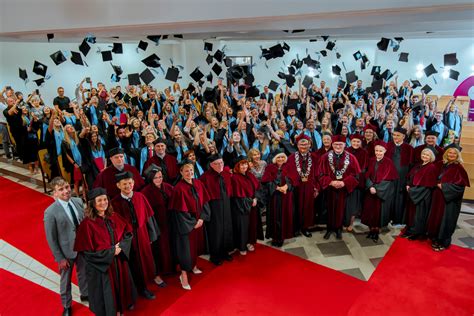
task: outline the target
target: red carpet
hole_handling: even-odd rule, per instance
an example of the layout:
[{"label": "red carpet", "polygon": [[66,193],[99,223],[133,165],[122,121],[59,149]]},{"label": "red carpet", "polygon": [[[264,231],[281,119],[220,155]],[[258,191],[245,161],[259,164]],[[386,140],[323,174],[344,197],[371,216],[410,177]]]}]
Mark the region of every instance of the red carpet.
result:
[{"label": "red carpet", "polygon": [[[32,282],[22,278],[5,270],[0,269],[0,295],[1,299],[0,310],[0,315],[4,316],[57,315],[61,315],[62,311],[61,304],[57,304],[60,300],[59,294],[53,292]],[[73,304],[73,313],[77,312],[82,315],[92,315],[85,306],[78,304]]]},{"label": "red carpet", "polygon": [[440,315],[472,316],[474,312],[474,250],[453,246],[447,251],[436,254],[426,242],[411,242],[398,237],[370,279],[367,287],[359,297],[348,313],[352,316],[365,315],[428,315],[433,316]]}]

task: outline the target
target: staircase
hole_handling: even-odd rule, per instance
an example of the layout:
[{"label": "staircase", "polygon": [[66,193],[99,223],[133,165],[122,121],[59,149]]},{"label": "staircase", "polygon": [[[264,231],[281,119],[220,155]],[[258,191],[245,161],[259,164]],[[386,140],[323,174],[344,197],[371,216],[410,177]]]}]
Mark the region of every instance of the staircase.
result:
[{"label": "staircase", "polygon": [[464,199],[467,200],[474,201],[474,122],[463,121],[463,125],[462,129],[460,146],[462,147],[462,157],[464,161],[464,167],[468,174],[471,183],[471,187],[466,189],[464,196]]}]

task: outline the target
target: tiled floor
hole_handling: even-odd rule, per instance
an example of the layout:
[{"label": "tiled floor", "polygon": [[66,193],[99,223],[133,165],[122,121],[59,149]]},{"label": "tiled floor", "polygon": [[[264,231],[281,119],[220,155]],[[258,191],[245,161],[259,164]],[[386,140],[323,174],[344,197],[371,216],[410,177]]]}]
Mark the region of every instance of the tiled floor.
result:
[{"label": "tiled floor", "polygon": [[[323,239],[324,231],[314,232],[312,238],[300,237],[294,238],[286,241],[281,250],[310,261],[347,274],[363,280],[368,280],[392,244],[400,229],[389,226],[389,228],[381,233],[379,241],[375,243],[370,239],[366,238],[367,227],[356,221],[353,233],[343,233],[343,240],[336,240],[333,234],[329,240]],[[20,252],[4,242],[0,240],[0,266],[57,292],[59,288],[58,279],[59,275],[54,271],[49,270],[38,262]],[[458,222],[458,227],[453,236],[453,244],[463,247],[474,249],[474,214],[468,214],[474,211],[474,205],[463,204],[462,213]],[[40,192],[43,192],[43,186],[34,181],[22,181],[10,174],[19,173],[28,176],[28,171],[21,167],[0,161],[0,175]],[[76,286],[74,299],[78,299],[78,290]],[[270,246],[270,240],[264,240],[263,244]],[[35,175],[36,179],[41,180],[41,175]],[[1,169],[9,171],[10,175],[4,173]]]}]

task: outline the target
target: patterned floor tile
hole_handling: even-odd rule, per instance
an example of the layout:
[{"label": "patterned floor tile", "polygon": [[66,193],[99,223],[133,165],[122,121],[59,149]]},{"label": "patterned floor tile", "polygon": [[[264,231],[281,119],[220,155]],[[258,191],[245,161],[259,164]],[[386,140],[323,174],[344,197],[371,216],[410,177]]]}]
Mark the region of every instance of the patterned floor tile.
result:
[{"label": "patterned floor tile", "polygon": [[340,272],[342,272],[346,274],[359,279],[363,281],[366,281],[366,279],[363,274],[359,268],[354,268],[356,269],[352,269],[340,270]]},{"label": "patterned floor tile", "polygon": [[285,252],[287,252],[304,259],[308,259],[308,257],[305,251],[305,248],[303,247],[298,247],[296,248],[289,248],[285,249]]},{"label": "patterned floor tile", "polygon": [[469,247],[472,248],[474,247],[474,238],[472,237],[463,237],[459,238],[459,240]]},{"label": "patterned floor tile", "polygon": [[321,244],[317,244],[317,246],[325,257],[330,257],[347,255],[351,255],[351,253],[344,241],[337,241],[335,242],[330,242]]},{"label": "patterned floor tile", "polygon": [[474,226],[474,219],[467,219],[469,220],[464,220],[464,222],[465,222],[473,226]]},{"label": "patterned floor tile", "polygon": [[361,247],[365,247],[384,244],[384,242],[380,239],[376,242],[374,242],[371,238],[367,238],[367,234],[354,234],[354,236],[360,245]]},{"label": "patterned floor tile", "polygon": [[376,268],[383,258],[384,257],[379,257],[381,258],[373,258],[369,259],[374,266]]}]

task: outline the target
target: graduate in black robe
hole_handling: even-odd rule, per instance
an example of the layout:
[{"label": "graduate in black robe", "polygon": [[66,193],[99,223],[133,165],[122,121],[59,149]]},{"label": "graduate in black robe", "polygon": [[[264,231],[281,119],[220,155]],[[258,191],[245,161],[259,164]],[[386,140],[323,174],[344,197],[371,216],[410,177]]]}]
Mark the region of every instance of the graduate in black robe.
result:
[{"label": "graduate in black robe", "polygon": [[169,184],[173,185],[177,180],[179,173],[178,162],[176,158],[166,152],[166,141],[161,138],[154,141],[154,146],[155,152],[153,156],[146,161],[143,167],[143,170],[146,170],[152,163],[161,168],[164,177],[164,181]]},{"label": "graduate in black robe", "polygon": [[431,205],[432,190],[437,185],[438,170],[437,166],[433,163],[435,160],[435,154],[431,149],[427,148],[421,152],[421,157],[422,163],[416,165],[409,171],[406,189],[408,192],[409,197],[407,207],[407,226],[405,231],[401,236],[410,240],[415,240],[426,237],[427,229],[427,222]]},{"label": "graduate in black robe", "polygon": [[197,267],[197,257],[203,253],[205,240],[203,223],[210,220],[209,195],[203,183],[199,180],[194,178],[194,163],[189,160],[184,160],[180,166],[180,172],[182,179],[175,185],[169,204],[171,219],[172,234],[173,254],[181,269],[180,281],[183,289],[191,290],[188,278],[188,272],[192,272],[197,275],[203,272]]},{"label": "graduate in black robe", "polygon": [[387,225],[390,220],[390,212],[393,204],[394,190],[394,181],[399,177],[392,161],[388,158],[384,157],[386,150],[386,144],[382,141],[377,140],[374,144],[375,157],[370,159],[368,163],[368,169],[365,176],[366,180],[366,185],[367,191],[364,198],[364,206],[360,221],[371,228],[366,238],[371,238],[376,242],[378,241],[379,229]]},{"label": "graduate in black robe", "polygon": [[211,212],[210,221],[206,223],[206,228],[208,235],[209,250],[210,256],[210,261],[216,265],[221,265],[223,260],[231,261],[233,257],[229,254],[233,249],[233,242],[232,221],[230,197],[232,190],[231,175],[229,168],[224,166],[224,161],[220,155],[213,155],[208,158],[209,164],[209,169],[199,178],[205,186],[209,194],[209,204]]},{"label": "graduate in black robe", "polygon": [[449,247],[451,243],[451,237],[455,230],[461,208],[462,200],[465,188],[470,186],[470,182],[467,173],[463,167],[461,155],[457,148],[448,148],[445,153],[443,160],[445,162],[438,177],[438,183],[433,192],[431,209],[428,221],[428,235],[432,240],[432,248],[436,251],[442,251]]},{"label": "graduate in black robe", "polygon": [[155,295],[148,289],[147,284],[155,278],[155,267],[150,244],[158,239],[159,233],[159,229],[155,220],[153,211],[146,198],[141,192],[133,192],[134,183],[133,178],[133,174],[129,172],[124,172],[115,175],[117,186],[120,190],[120,194],[111,200],[115,212],[121,215],[126,221],[128,226],[134,237],[131,248],[130,257],[130,268],[139,294],[148,299],[154,299]]},{"label": "graduate in black robe", "polygon": [[96,315],[103,315],[114,316],[118,313],[123,314],[125,310],[132,307],[135,302],[137,294],[130,271],[128,263],[132,238],[132,234],[128,231],[127,224],[121,216],[113,212],[104,188],[95,188],[88,193],[89,206],[86,212],[86,216],[78,228],[76,235],[74,250],[83,254],[86,262],[86,275],[89,289],[88,298],[90,310]]}]

